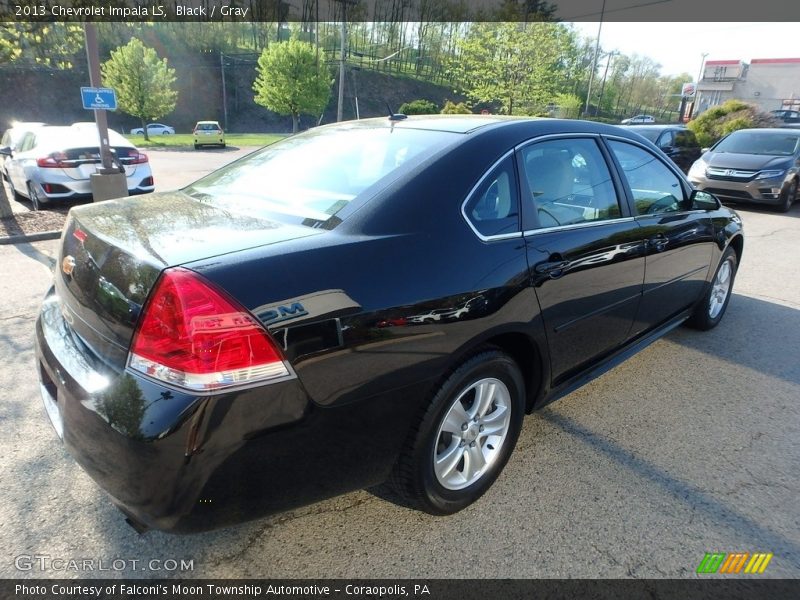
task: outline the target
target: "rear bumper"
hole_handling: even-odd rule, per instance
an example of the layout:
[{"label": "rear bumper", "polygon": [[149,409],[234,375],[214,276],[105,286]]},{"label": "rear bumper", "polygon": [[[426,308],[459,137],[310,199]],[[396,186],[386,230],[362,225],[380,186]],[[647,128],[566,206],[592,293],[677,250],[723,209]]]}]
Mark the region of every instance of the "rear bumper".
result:
[{"label": "rear bumper", "polygon": [[379,423],[408,421],[409,415],[408,390],[336,408],[320,408],[311,402],[297,379],[233,393],[202,397],[188,395],[129,373],[110,368],[76,337],[62,315],[57,296],[50,290],[35,325],[37,367],[45,406],[68,452],[128,516],[144,527],[174,532],[201,531],[248,520],[379,483],[387,477],[406,430],[402,427],[385,435],[374,434]]}]

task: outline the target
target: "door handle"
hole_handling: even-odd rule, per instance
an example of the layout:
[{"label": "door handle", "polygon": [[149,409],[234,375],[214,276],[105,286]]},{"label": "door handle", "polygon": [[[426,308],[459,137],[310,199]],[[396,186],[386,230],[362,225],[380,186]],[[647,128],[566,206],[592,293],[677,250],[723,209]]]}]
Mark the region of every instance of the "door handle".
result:
[{"label": "door handle", "polygon": [[570,265],[569,261],[560,260],[562,261],[552,261],[542,262],[535,265],[534,269],[537,274],[543,275],[547,275],[552,279],[560,277],[564,274],[565,269]]},{"label": "door handle", "polygon": [[647,240],[647,246],[653,248],[659,252],[663,251],[667,246],[670,240],[663,234],[659,234],[653,237],[652,237]]}]

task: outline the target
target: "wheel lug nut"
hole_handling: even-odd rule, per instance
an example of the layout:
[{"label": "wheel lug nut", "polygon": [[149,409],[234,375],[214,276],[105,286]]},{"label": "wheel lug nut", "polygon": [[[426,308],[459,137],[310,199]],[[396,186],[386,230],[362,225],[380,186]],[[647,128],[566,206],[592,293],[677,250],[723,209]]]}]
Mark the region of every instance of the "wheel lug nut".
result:
[{"label": "wheel lug nut", "polygon": [[473,448],[477,445],[476,444],[474,441],[470,443],[470,447]]},{"label": "wheel lug nut", "polygon": [[461,427],[462,432],[463,431],[466,431],[468,429],[468,425],[467,423],[463,423]]},{"label": "wheel lug nut", "polygon": [[479,430],[481,432],[483,432],[485,430],[485,426],[484,425],[480,425]]}]

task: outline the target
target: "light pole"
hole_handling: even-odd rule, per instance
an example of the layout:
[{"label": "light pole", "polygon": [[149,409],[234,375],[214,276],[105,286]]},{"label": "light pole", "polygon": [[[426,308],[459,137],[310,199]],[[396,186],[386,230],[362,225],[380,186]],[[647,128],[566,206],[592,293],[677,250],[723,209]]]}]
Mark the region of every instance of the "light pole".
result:
[{"label": "light pole", "polygon": [[598,58],[600,39],[602,28],[604,12],[606,0],[603,0],[602,4],[597,37],[588,86],[584,115],[589,116],[589,107],[591,95],[591,91]]},{"label": "light pole", "polygon": [[703,79],[704,71],[705,60],[709,53],[706,52],[701,54],[701,63],[700,68],[696,82],[695,89],[695,97],[694,102],[692,108],[692,116],[699,112],[700,104],[700,97],[701,93],[699,88],[700,82]]}]

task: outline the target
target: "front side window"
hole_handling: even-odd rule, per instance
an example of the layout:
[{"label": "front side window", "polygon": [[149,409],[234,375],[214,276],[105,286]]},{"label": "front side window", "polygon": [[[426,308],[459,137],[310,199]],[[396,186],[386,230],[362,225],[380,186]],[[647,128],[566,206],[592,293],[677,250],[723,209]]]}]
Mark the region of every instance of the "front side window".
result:
[{"label": "front side window", "polygon": [[685,198],[683,188],[678,177],[663,163],[651,153],[633,144],[611,140],[609,144],[621,167],[631,189],[635,205],[636,214],[640,215],[679,211],[685,208]]},{"label": "front side window", "polygon": [[522,200],[524,208],[532,207],[537,217],[539,228],[578,224],[621,217],[620,206],[607,164],[594,139],[569,138],[560,140],[550,140],[530,145],[522,150],[521,160],[530,195]]},{"label": "front side window", "polygon": [[514,168],[513,157],[509,156],[505,159],[486,176],[472,195],[465,206],[465,214],[476,230],[483,236],[487,237],[520,232],[519,219],[517,183]]},{"label": "front side window", "polygon": [[673,147],[674,143],[673,138],[673,132],[668,130],[664,131],[659,139],[657,144],[659,148],[664,149]]}]

